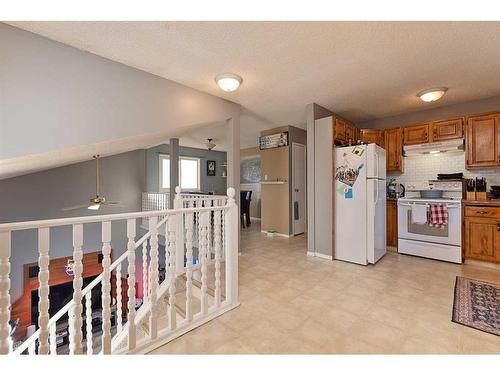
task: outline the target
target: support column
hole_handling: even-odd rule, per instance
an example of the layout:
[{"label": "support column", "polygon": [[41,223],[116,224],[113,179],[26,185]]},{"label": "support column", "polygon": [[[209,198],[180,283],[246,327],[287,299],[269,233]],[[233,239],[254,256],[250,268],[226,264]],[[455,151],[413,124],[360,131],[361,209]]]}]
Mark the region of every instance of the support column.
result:
[{"label": "support column", "polygon": [[180,186],[179,175],[179,138],[171,138],[169,141],[169,148],[170,170],[170,183],[169,204],[169,208],[174,208],[175,188],[176,186]]},{"label": "support column", "polygon": [[[240,115],[238,114],[226,121],[227,125],[227,146],[228,144],[227,153],[227,188],[235,188],[235,196],[234,198],[238,207],[238,213],[240,209]],[[241,251],[239,236],[238,234],[238,249]],[[237,233],[241,233],[239,229]]]}]

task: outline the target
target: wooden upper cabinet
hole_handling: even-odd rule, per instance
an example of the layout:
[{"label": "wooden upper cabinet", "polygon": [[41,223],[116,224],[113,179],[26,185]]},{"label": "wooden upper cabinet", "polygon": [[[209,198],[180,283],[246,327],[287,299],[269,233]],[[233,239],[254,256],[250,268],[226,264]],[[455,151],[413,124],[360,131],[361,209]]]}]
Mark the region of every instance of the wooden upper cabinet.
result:
[{"label": "wooden upper cabinet", "polygon": [[334,122],[334,138],[337,140],[343,141],[345,142],[347,140],[346,136],[347,124],[346,122],[339,118],[335,117]]},{"label": "wooden upper cabinet", "polygon": [[464,137],[463,127],[464,127],[464,118],[455,118],[457,119],[452,119],[432,122],[430,126],[430,130],[431,142],[444,141],[446,140],[459,139]]},{"label": "wooden upper cabinet", "polygon": [[361,135],[361,141],[366,144],[371,143],[375,143],[381,147],[385,149],[385,143],[384,130],[382,129],[363,129],[360,131]]},{"label": "wooden upper cabinet", "polygon": [[403,141],[404,145],[410,145],[415,144],[428,143],[430,138],[429,137],[429,123],[424,123],[426,124],[422,124],[407,126],[403,127]]},{"label": "wooden upper cabinet", "polygon": [[467,153],[467,168],[500,167],[500,155],[499,151],[500,137],[500,133],[499,114],[489,114],[491,115],[473,116],[468,118],[466,139]]},{"label": "wooden upper cabinet", "polygon": [[402,139],[401,128],[394,128],[390,129],[385,129],[385,140],[386,158],[387,172],[403,172],[403,164],[402,143]]},{"label": "wooden upper cabinet", "polygon": [[355,127],[352,125],[347,123],[346,126],[345,140],[349,142],[349,138],[352,142],[352,144],[356,144],[355,133]]}]

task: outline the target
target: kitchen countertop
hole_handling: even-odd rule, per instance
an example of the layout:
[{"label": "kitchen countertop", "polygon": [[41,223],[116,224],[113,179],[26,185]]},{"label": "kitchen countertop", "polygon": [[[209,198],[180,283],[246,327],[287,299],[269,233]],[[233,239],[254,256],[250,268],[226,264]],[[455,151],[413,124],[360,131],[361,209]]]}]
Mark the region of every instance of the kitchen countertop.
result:
[{"label": "kitchen countertop", "polygon": [[389,201],[396,201],[399,199],[397,198],[391,198],[387,197],[386,200]]},{"label": "kitchen countertop", "polygon": [[461,201],[465,205],[474,205],[489,206],[500,207],[500,200],[484,200],[480,201],[474,200],[465,200],[465,199]]}]

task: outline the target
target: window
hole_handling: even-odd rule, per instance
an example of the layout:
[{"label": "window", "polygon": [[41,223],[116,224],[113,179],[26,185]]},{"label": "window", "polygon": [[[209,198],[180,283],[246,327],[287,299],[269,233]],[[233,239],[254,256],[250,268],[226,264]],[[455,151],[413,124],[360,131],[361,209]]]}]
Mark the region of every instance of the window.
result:
[{"label": "window", "polygon": [[[197,158],[181,156],[179,159],[179,181],[182,190],[200,190],[200,159]],[[160,191],[169,191],[170,187],[170,160],[168,155],[160,155]]]}]

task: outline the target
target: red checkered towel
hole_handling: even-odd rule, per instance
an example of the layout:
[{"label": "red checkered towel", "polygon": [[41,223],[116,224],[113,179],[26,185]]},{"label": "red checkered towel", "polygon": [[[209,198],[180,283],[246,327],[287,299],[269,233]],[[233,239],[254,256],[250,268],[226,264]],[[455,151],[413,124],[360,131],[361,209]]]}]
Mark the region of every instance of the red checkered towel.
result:
[{"label": "red checkered towel", "polygon": [[428,210],[429,218],[428,222],[429,226],[438,228],[442,228],[448,224],[448,214],[446,205],[440,204],[429,204]]}]

